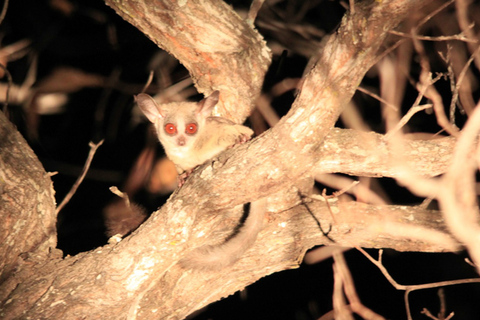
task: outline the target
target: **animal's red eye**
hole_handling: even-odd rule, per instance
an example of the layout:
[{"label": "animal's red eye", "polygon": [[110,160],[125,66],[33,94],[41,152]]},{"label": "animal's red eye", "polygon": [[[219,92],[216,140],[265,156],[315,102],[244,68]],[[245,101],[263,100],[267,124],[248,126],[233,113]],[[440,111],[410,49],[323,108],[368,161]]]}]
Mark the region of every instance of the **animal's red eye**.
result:
[{"label": "animal's red eye", "polygon": [[191,123],[186,126],[185,131],[188,134],[195,134],[197,130],[197,125],[195,123]]},{"label": "animal's red eye", "polygon": [[172,135],[176,133],[177,133],[177,129],[175,125],[171,123],[167,123],[164,128],[166,133]]}]

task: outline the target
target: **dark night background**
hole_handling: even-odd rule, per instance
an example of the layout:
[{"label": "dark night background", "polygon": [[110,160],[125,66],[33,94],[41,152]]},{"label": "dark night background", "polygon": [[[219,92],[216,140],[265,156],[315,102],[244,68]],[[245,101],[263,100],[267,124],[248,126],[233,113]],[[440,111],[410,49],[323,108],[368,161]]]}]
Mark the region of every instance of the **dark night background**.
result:
[{"label": "dark night background", "polygon": [[[101,209],[116,197],[108,189],[111,185],[122,186],[134,162],[147,143],[148,123],[133,116],[133,94],[138,93],[148,77],[150,61],[161,50],[136,29],[124,21],[100,0],[72,1],[73,9],[69,15],[57,8],[63,1],[18,0],[10,2],[6,18],[0,27],[2,47],[23,39],[31,39],[31,52],[7,65],[16,85],[22,84],[35,57],[38,61],[37,84],[57,67],[68,66],[130,85],[127,89],[107,86],[84,88],[68,93],[68,102],[62,112],[37,116],[35,127],[31,127],[25,105],[9,104],[10,116],[31,146],[48,172],[59,172],[53,178],[57,202],[62,200],[80,173],[89,150],[88,142],[106,139],[94,158],[90,172],[72,199],[60,213],[58,220],[58,247],[70,256],[103,245],[107,240]],[[313,265],[302,264],[301,268],[271,275],[248,287],[245,292],[236,294],[209,307],[194,319],[316,319],[332,309],[332,259]],[[473,277],[477,276],[474,269],[462,260],[467,256],[460,254],[436,254],[402,253],[387,250],[384,255],[384,264],[399,284],[417,284]],[[402,292],[396,290],[390,285],[377,268],[358,252],[353,249],[345,254],[360,298],[365,305],[388,319],[406,319]],[[448,313],[455,311],[454,319],[480,319],[480,284],[444,287]],[[289,48],[281,54],[274,53],[273,61],[265,82],[266,90],[283,79],[302,75],[307,59]],[[345,11],[338,1],[311,1],[312,7],[304,17],[305,21],[327,34],[334,31]],[[439,311],[437,289],[415,291],[409,295],[413,319],[428,319],[419,312],[426,307],[435,315]],[[379,133],[384,129],[378,101],[358,92],[354,98],[361,107],[366,121]],[[381,183],[393,203],[406,204],[418,203],[423,200],[413,196],[390,179],[381,179]],[[168,196],[153,194],[141,189],[133,198],[150,212],[161,206]],[[424,131],[435,132],[439,130],[432,116],[413,118],[411,125]],[[294,95],[290,92],[274,100],[273,105],[281,115],[286,113]],[[177,82],[188,77],[188,73],[179,65],[172,69],[171,80]],[[416,95],[415,88],[408,86],[405,104],[406,111]],[[259,26],[259,31],[269,40],[275,40],[278,35]],[[234,8],[247,9],[248,1],[231,1]],[[445,80],[437,84],[449,98],[449,83]],[[378,87],[378,78],[365,78],[365,85]],[[268,12],[271,17],[282,20],[273,7]],[[162,155],[161,147],[157,146],[157,157]],[[446,67],[438,63],[439,71]],[[375,258],[376,250],[369,250]]]}]

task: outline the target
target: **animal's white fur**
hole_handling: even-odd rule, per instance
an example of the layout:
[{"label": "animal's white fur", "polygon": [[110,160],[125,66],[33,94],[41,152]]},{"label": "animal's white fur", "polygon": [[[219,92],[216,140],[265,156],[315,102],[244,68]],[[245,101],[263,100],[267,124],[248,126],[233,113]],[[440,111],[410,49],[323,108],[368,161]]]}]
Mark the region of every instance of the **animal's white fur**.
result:
[{"label": "animal's white fur", "polygon": [[[216,91],[199,103],[186,102],[157,105],[153,98],[145,94],[139,94],[136,98],[137,104],[150,121],[154,124],[160,141],[164,148],[168,158],[174,162],[179,173],[188,172],[197,166],[214,157],[229,147],[250,137],[254,132],[249,128],[235,123],[227,119],[219,117],[210,117],[211,111],[218,101],[219,93]],[[266,210],[265,198],[252,203],[248,217],[237,233],[220,245],[208,245],[197,248],[190,252],[179,262],[183,267],[208,270],[221,269],[234,263],[242,256],[245,251],[253,245],[263,225],[264,214]],[[178,132],[174,135],[170,135],[165,132],[164,127],[166,123],[174,123]],[[190,123],[197,123],[197,133],[193,135],[186,134],[185,128]]]}]

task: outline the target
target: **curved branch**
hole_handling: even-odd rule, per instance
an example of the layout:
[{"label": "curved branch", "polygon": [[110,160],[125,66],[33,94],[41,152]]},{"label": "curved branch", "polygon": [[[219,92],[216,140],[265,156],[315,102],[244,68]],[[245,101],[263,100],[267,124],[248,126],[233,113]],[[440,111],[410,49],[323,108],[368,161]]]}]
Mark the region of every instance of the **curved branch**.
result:
[{"label": "curved branch", "polygon": [[36,255],[46,257],[56,245],[57,241],[56,234],[56,225],[55,202],[53,185],[49,175],[44,171],[43,167],[23,137],[6,118],[4,114],[0,111],[0,222],[0,244],[0,269],[2,273],[1,278],[6,277],[6,273],[19,264],[21,260],[20,255],[27,252]]},{"label": "curved branch", "polygon": [[218,112],[224,116],[231,119],[241,124],[250,113],[253,107],[253,103],[259,95],[266,71],[271,61],[271,54],[261,35],[235,13],[231,7],[221,0],[177,1],[162,0],[146,1],[123,1],[105,0],[106,4],[113,8],[118,14],[148,36],[153,42],[173,55],[187,68],[199,91],[207,95],[216,90],[221,91],[220,104],[224,107]]}]

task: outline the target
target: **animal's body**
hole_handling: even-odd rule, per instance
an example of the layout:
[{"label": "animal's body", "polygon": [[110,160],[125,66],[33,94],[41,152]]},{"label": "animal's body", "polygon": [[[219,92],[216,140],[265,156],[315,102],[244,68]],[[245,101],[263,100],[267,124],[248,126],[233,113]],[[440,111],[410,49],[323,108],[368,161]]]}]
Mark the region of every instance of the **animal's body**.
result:
[{"label": "animal's body", "polygon": [[[179,184],[181,188],[186,177],[198,166],[236,144],[248,141],[254,132],[250,128],[233,122],[225,118],[211,116],[212,109],[217,104],[220,92],[216,91],[198,103],[192,102],[180,102],[165,104],[157,104],[152,97],[146,94],[139,94],[136,98],[136,102],[144,114],[155,126],[158,138],[164,149],[168,158],[174,163],[180,176]],[[252,203],[248,217],[238,232],[220,245],[209,245],[198,248],[189,253],[181,262],[184,267],[202,269],[218,269],[233,264],[255,241],[258,233],[262,227],[265,209],[265,199],[260,200]]]}]

